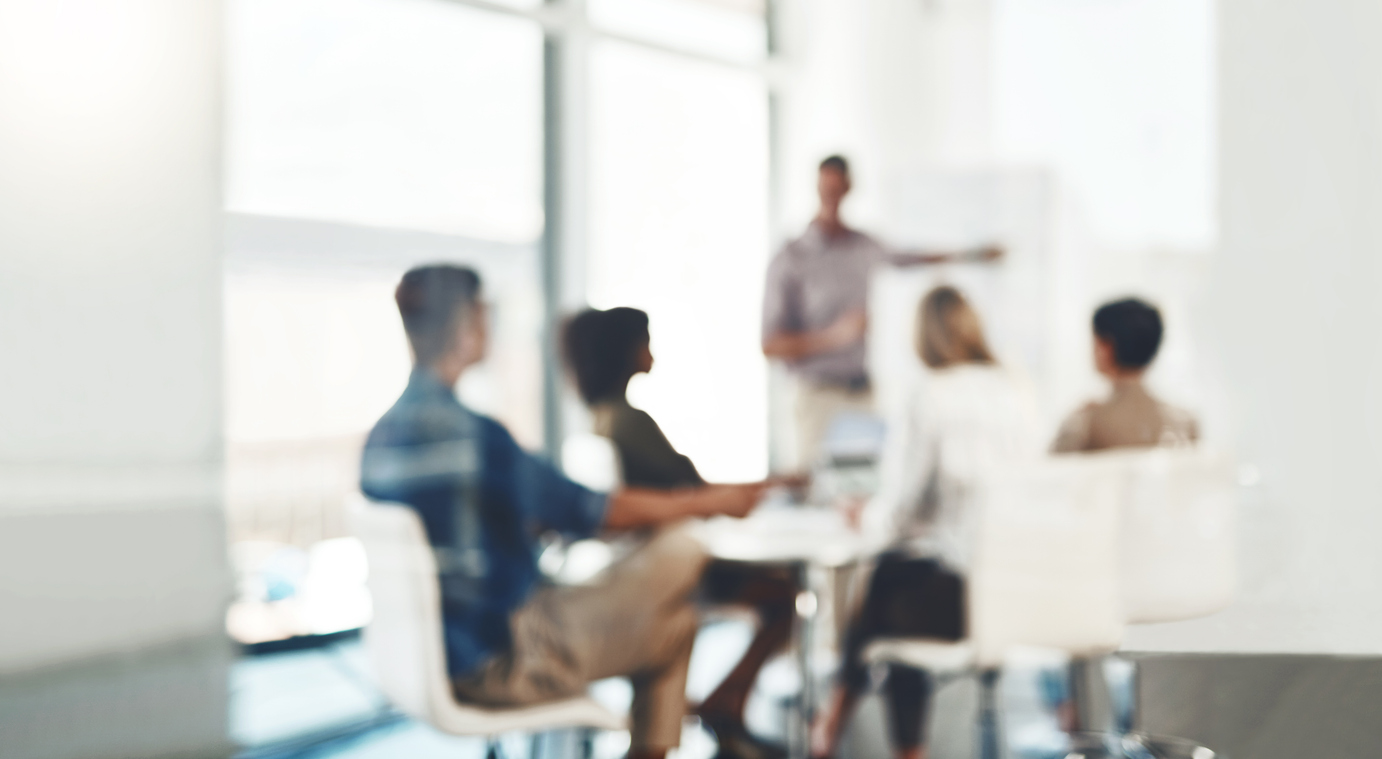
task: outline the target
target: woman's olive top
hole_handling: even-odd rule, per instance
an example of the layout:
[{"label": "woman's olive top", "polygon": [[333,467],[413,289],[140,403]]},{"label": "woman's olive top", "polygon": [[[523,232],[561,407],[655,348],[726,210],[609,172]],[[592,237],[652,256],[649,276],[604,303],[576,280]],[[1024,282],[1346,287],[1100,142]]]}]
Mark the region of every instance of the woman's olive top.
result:
[{"label": "woman's olive top", "polygon": [[645,412],[630,406],[625,398],[595,403],[591,408],[593,414],[595,433],[611,440],[619,456],[624,484],[628,486],[662,489],[699,486],[705,484],[691,460],[674,449],[652,417]]}]

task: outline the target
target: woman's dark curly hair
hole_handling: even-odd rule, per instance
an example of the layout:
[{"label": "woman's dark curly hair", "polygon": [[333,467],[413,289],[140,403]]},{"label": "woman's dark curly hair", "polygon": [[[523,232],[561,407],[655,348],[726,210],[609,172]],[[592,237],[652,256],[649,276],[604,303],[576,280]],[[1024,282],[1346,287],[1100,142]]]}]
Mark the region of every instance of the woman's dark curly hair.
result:
[{"label": "woman's dark curly hair", "polygon": [[588,405],[621,397],[634,373],[638,350],[649,341],[649,321],[646,313],[635,308],[620,307],[607,310],[588,309],[568,319],[562,332],[562,351],[564,360],[573,377],[580,395]]}]

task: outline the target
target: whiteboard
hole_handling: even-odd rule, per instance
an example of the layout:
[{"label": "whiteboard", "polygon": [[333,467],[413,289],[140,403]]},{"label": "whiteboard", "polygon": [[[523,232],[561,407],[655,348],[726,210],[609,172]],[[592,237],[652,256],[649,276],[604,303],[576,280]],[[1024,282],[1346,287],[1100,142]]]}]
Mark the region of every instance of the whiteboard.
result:
[{"label": "whiteboard", "polygon": [[990,344],[1000,362],[1026,376],[1035,389],[1047,429],[1054,431],[1066,393],[1068,366],[1084,367],[1089,361],[1082,342],[1084,317],[1061,307],[1063,295],[1077,280],[1079,253],[1062,244],[1052,181],[1040,170],[917,170],[897,182],[895,222],[887,232],[888,242],[897,249],[954,250],[997,242],[1006,252],[998,263],[963,263],[902,268],[884,267],[875,273],[870,298],[869,364],[880,412],[888,419],[901,413],[907,395],[926,378],[914,347],[917,308],[925,292],[944,283],[959,288],[979,312]]}]

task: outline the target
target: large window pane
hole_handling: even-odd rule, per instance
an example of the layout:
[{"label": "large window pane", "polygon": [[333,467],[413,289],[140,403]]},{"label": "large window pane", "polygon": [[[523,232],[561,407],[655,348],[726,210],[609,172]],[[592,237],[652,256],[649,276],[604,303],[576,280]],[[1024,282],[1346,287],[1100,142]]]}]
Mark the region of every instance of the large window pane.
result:
[{"label": "large window pane", "polygon": [[[241,593],[228,618],[231,633],[243,642],[260,642],[294,634],[333,632],[363,623],[369,609],[349,600],[359,594],[327,578],[313,581],[305,558],[334,551],[331,541],[347,535],[344,506],[358,486],[358,465],[364,434],[404,390],[410,367],[409,352],[392,295],[402,271],[421,261],[452,260],[468,262],[481,272],[491,316],[492,347],[485,361],[468,372],[458,391],[469,406],[501,420],[523,444],[533,448],[541,443],[541,297],[536,285],[536,253],[531,246],[496,246],[481,250],[443,236],[354,228],[317,222],[231,216],[225,289],[226,433],[226,511]],[[272,580],[282,563],[295,557],[301,571],[292,582]]]},{"label": "large window pane", "polygon": [[766,471],[766,367],[759,348],[759,307],[769,244],[767,233],[767,98],[761,81],[753,76],[617,43],[603,43],[594,50],[592,65],[592,250],[588,275],[590,302],[599,307],[636,306],[650,313],[656,368],[631,386],[632,401],[654,415],[677,448],[692,457],[708,479],[736,480],[762,476]]},{"label": "large window pane", "polygon": [[436,231],[511,242],[534,241],[541,233],[541,31],[534,22],[436,0],[236,0],[232,2],[228,148],[228,205],[234,211]]},{"label": "large window pane", "polygon": [[396,272],[331,273],[235,267],[226,278],[227,436],[232,441],[310,440],[363,434],[388,408],[405,386],[409,370],[408,350],[391,294],[399,279]]},{"label": "large window pane", "polygon": [[535,22],[438,0],[231,0],[227,142],[227,274],[225,282],[226,444],[226,508],[238,591],[226,622],[232,635],[246,643],[358,627],[369,619],[368,599],[351,562],[360,552],[347,536],[344,506],[357,485],[360,448],[369,426],[395,401],[407,380],[410,358],[392,295],[400,273],[419,262],[454,261],[480,270],[492,315],[493,351],[458,388],[468,405],[502,420],[525,446],[541,443],[541,292],[535,242],[541,237],[542,32]]},{"label": "large window pane", "polygon": [[678,48],[740,62],[762,61],[767,51],[767,31],[764,0],[588,0],[588,11],[591,22],[602,29]]}]

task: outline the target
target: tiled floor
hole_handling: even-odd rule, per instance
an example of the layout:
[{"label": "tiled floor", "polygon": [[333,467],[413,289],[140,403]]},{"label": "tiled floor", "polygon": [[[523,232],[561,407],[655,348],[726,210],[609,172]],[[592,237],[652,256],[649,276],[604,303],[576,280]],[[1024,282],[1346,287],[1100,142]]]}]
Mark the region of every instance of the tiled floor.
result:
[{"label": "tiled floor", "polygon": [[[329,647],[243,658],[234,665],[231,676],[231,736],[247,759],[373,759],[385,757],[483,759],[487,747],[482,739],[448,736],[411,719],[391,719],[379,726],[381,715],[390,714],[386,703],[373,685],[368,662],[358,640]],[[687,693],[699,700],[715,686],[747,646],[752,630],[746,623],[730,621],[705,626],[697,641]],[[761,687],[751,706],[754,728],[769,737],[780,737],[783,731],[783,716],[772,705],[774,699]],[[688,719],[678,759],[708,759],[716,752],[713,737]],[[594,696],[616,709],[625,709],[632,694],[626,682],[615,680],[596,684]],[[596,759],[619,759],[627,750],[627,734],[613,732],[596,737]],[[506,736],[503,747],[508,757],[531,757],[527,736]],[[781,664],[772,665],[762,683],[795,688],[795,670],[785,675]],[[540,754],[557,757],[563,754],[558,734]],[[311,744],[314,737],[324,742]]]},{"label": "tiled floor", "polygon": [[231,669],[231,739],[241,746],[261,746],[371,718],[387,706],[371,684],[365,657],[358,643],[352,642],[323,648],[242,658]]},{"label": "tiled floor", "polygon": [[[243,759],[380,759],[399,757],[414,759],[484,759],[486,745],[482,739],[449,736],[393,713],[373,686],[367,660],[358,642],[348,642],[325,648],[244,658],[232,670],[231,738],[244,748]],[[1036,695],[1034,669],[1017,666],[1006,674],[1003,686],[1004,728],[1009,741],[1027,748],[1008,752],[1015,759],[1046,756],[1058,747],[1054,723]],[[972,758],[978,690],[972,681],[960,681],[939,689],[931,722],[931,756],[935,759]],[[698,638],[687,691],[697,701],[710,691],[747,646],[752,630],[743,620],[728,620],[705,626]],[[785,739],[791,697],[800,679],[791,657],[780,657],[766,667],[748,709],[749,728],[764,738]],[[868,698],[854,722],[841,759],[885,759],[889,756],[882,710],[876,698]],[[528,736],[506,736],[503,746],[506,757],[565,759],[574,754],[571,736],[558,733],[546,738],[542,750],[532,753]],[[677,759],[711,759],[717,750],[712,736],[688,719]],[[596,759],[620,759],[628,747],[626,733],[603,733],[596,739]],[[596,697],[616,707],[629,701],[629,688],[623,681],[605,681],[596,690]]]}]

